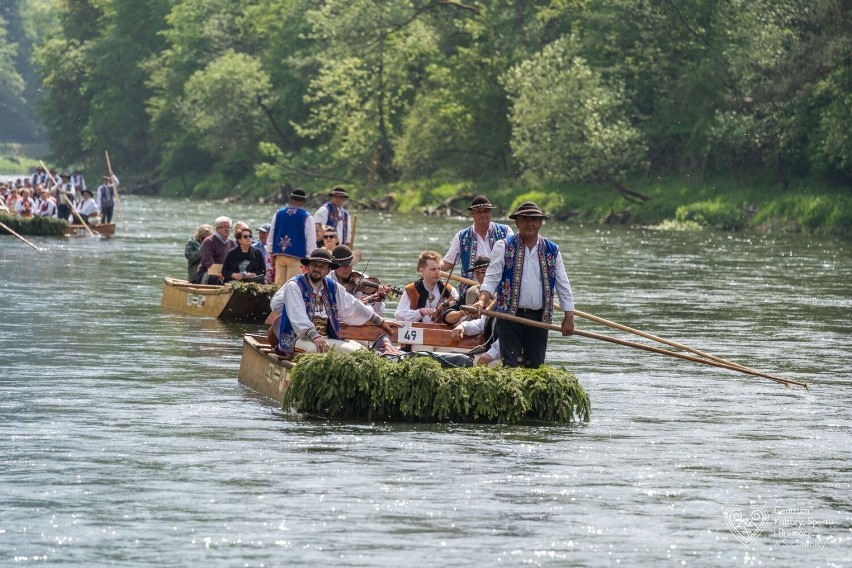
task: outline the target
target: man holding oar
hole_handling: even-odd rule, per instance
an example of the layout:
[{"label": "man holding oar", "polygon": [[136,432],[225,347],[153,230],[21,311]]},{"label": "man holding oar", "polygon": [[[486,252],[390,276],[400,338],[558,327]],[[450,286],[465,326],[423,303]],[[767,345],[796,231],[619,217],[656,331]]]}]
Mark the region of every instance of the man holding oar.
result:
[{"label": "man holding oar", "polygon": [[[477,195],[472,201],[468,208],[473,219],[472,225],[458,232],[451,241],[450,246],[441,263],[441,270],[446,271],[451,269],[455,264],[457,260],[461,262],[461,275],[465,278],[474,279],[474,264],[478,256],[490,256],[496,242],[513,234],[512,229],[508,226],[492,222],[492,211],[494,207],[486,195]],[[460,296],[465,296],[468,286],[464,284],[459,289]]]},{"label": "man holding oar", "polygon": [[[555,243],[539,235],[543,220],[548,218],[533,201],[526,201],[509,217],[515,221],[517,233],[495,243],[479,297],[474,305],[480,313],[496,295],[495,311],[539,322],[551,323],[556,292],[564,313],[561,329],[562,335],[572,335],[574,331],[574,311],[573,296],[559,248]],[[500,352],[504,367],[536,368],[544,363],[549,331],[502,319],[497,319],[497,334],[500,339]]]}]

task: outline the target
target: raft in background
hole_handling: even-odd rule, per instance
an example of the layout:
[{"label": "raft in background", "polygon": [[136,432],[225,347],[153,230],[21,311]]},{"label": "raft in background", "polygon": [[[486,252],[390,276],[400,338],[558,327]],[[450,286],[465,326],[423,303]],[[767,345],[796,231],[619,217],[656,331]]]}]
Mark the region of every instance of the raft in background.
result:
[{"label": "raft in background", "polygon": [[[107,223],[105,224],[89,224],[88,226],[92,231],[105,237],[110,236],[114,236],[116,231],[116,223]],[[90,235],[84,224],[69,224],[65,234],[67,236],[81,236],[85,237]]]},{"label": "raft in background", "polygon": [[164,309],[202,317],[210,317],[226,320],[236,320],[263,323],[270,314],[270,301],[276,286],[234,282],[223,285],[205,285],[195,284],[182,280],[165,277],[163,287],[161,306]]},{"label": "raft in background", "polygon": [[240,383],[296,411],[338,419],[435,422],[471,422],[504,423],[534,422],[567,423],[591,418],[589,397],[573,374],[563,368],[546,366],[534,370],[482,367],[443,369],[435,360],[425,357],[396,362],[377,356],[370,349],[352,353],[302,354],[293,362],[281,359],[273,353],[266,337],[246,334],[244,340],[239,377]]},{"label": "raft in background", "polygon": [[[16,215],[11,215],[0,212],[0,221],[21,235],[50,236],[62,236],[66,234],[70,225],[65,221],[51,217],[44,217],[36,216],[29,218],[23,218]],[[0,231],[1,235],[6,231]]]}]

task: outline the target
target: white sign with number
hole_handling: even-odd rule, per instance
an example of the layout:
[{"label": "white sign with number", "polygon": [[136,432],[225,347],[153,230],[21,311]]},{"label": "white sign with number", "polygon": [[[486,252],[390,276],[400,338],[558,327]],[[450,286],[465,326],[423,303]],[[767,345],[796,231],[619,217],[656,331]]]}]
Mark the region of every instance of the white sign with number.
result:
[{"label": "white sign with number", "polygon": [[402,344],[419,345],[424,345],[424,331],[423,329],[411,327],[410,322],[397,330],[398,343]]}]

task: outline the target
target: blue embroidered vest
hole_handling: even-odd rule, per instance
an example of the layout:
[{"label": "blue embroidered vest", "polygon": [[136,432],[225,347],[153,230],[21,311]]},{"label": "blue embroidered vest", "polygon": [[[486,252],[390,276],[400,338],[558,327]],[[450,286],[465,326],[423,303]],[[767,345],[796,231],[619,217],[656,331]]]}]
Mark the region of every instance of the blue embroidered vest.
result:
[{"label": "blue embroidered vest", "polygon": [[[308,244],[305,238],[305,223],[309,213],[301,208],[289,206],[278,210],[275,219],[275,230],[272,242],[273,254],[284,254],[298,258],[306,258],[308,254]],[[316,243],[310,243],[312,251]]]},{"label": "blue embroidered vest", "polygon": [[[308,318],[312,321],[317,310],[317,302],[322,302],[324,310],[328,317],[328,323],[327,327],[328,337],[334,339],[339,339],[340,335],[336,296],[336,283],[328,276],[324,277],[322,287],[319,295],[315,295],[307,275],[303,274],[293,278],[299,286]],[[281,314],[279,332],[279,350],[289,355],[293,353],[297,337],[287,314],[286,305]]]},{"label": "blue embroidered vest", "polygon": [[495,311],[513,314],[517,312],[520,295],[520,291],[524,262],[537,262],[542,272],[542,286],[543,308],[542,321],[551,324],[554,308],[554,293],[556,281],[556,261],[559,247],[554,243],[542,237],[538,238],[538,254],[536,258],[526,258],[526,247],[519,235],[515,234],[507,238],[504,259],[504,268],[501,279],[496,290]]},{"label": "blue embroidered vest", "polygon": [[343,221],[339,242],[342,244],[348,243],[349,214],[344,208],[337,209],[330,201],[324,205],[328,211],[327,225],[337,229],[339,222]]}]

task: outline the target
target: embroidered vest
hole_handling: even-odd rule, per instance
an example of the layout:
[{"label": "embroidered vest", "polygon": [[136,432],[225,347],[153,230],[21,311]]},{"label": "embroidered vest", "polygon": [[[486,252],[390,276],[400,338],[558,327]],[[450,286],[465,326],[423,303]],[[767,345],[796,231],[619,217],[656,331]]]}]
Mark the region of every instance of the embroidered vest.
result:
[{"label": "embroidered vest", "polygon": [[[307,211],[297,207],[289,206],[280,209],[276,214],[275,221],[275,232],[272,236],[272,246],[273,254],[284,254],[298,258],[308,258],[308,244],[305,237],[305,222],[309,215]],[[316,243],[311,243],[312,250]]]},{"label": "embroidered vest", "polygon": [[496,290],[495,311],[506,313],[516,313],[520,296],[520,291],[524,261],[538,262],[542,275],[542,286],[543,308],[542,321],[552,323],[556,277],[556,260],[558,252],[558,245],[542,237],[538,238],[538,254],[536,258],[526,258],[526,246],[516,233],[506,239],[506,247],[504,257],[504,268],[501,279]]},{"label": "embroidered vest", "polygon": [[[323,278],[323,283],[319,295],[315,295],[307,275],[303,274],[294,278],[300,289],[308,318],[312,321],[316,321],[315,314],[319,312],[317,302],[322,302],[324,310],[328,317],[326,328],[327,337],[338,340],[340,336],[336,296],[336,285],[332,279],[327,276]],[[293,353],[297,337],[287,314],[286,305],[281,313],[279,332],[279,343],[278,347],[280,351],[289,355]]]},{"label": "embroidered vest", "polygon": [[328,211],[327,224],[328,225],[337,229],[339,223],[343,220],[339,243],[344,244],[348,242],[349,213],[343,208],[337,209],[330,201],[324,205]]},{"label": "embroidered vest", "polygon": [[[416,281],[406,285],[405,290],[410,302],[412,309],[420,309],[426,306],[430,292],[426,290],[422,277]],[[446,299],[450,297],[453,291],[453,287],[443,282],[439,281],[437,286],[442,290],[441,297]]]}]

